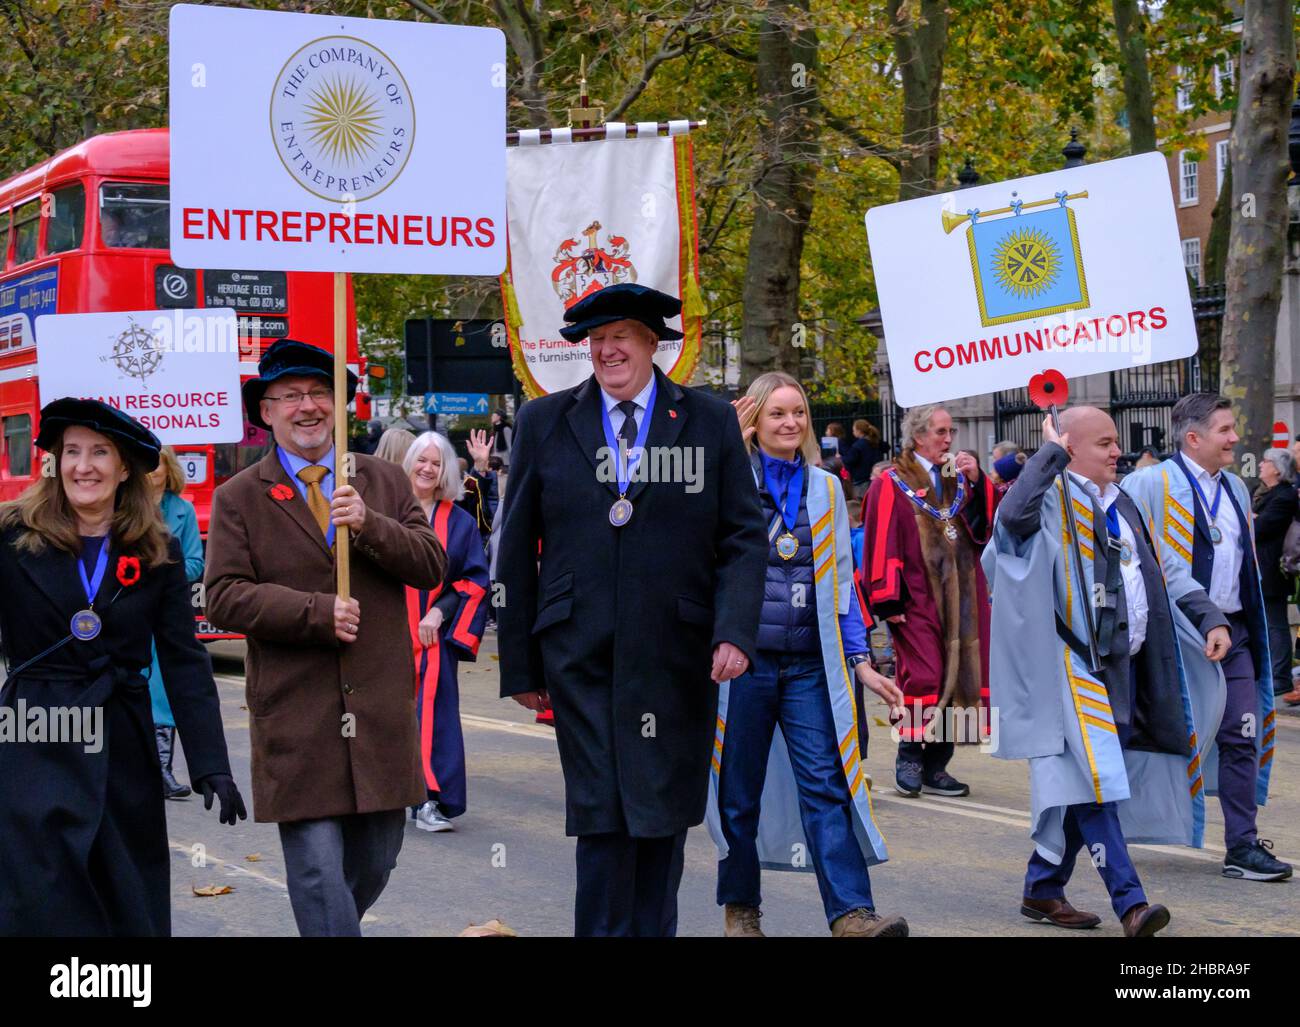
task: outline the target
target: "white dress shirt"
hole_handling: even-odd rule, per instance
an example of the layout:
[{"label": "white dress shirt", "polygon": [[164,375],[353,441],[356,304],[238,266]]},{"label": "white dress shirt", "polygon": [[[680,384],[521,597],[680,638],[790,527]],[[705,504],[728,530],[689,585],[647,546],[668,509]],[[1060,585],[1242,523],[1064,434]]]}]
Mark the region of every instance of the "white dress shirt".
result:
[{"label": "white dress shirt", "polygon": [[[1149,608],[1145,585],[1141,572],[1141,563],[1135,536],[1127,520],[1121,513],[1117,512],[1119,523],[1121,540],[1127,542],[1132,552],[1132,558],[1128,565],[1120,563],[1120,572],[1126,600],[1130,656],[1136,654],[1144,643],[1149,617]],[[1108,483],[1104,492],[1094,482],[1070,471],[1073,480],[1090,495],[1104,511],[1108,511],[1118,498],[1120,491],[1115,483]],[[1118,559],[1118,553],[1107,552],[1107,559]],[[1095,526],[1095,536],[1101,536],[1102,526]]]},{"label": "white dress shirt", "polygon": [[[611,425],[616,438],[621,430],[625,419],[625,415],[618,405],[621,401],[610,395],[602,389],[601,391],[605,406],[610,418]],[[654,384],[655,379],[653,371],[645,386],[632,400],[636,405],[636,421],[638,429],[642,426],[651,390]],[[629,449],[632,448],[634,440],[629,440]]]},{"label": "white dress shirt", "polygon": [[[917,452],[913,451],[914,456],[924,469],[929,480],[932,486],[934,483],[934,478],[933,469],[936,465]],[[941,489],[939,494],[934,495],[933,500],[933,504],[937,509],[943,500]],[[942,475],[943,467],[940,465],[940,471]]]},{"label": "white dress shirt", "polygon": [[[1243,557],[1240,522],[1230,497],[1225,494],[1220,501],[1217,518],[1211,522],[1209,507],[1213,503],[1218,484],[1222,479],[1221,473],[1212,475],[1184,453],[1183,460],[1199,485],[1205,501],[1202,510],[1208,524],[1213,523],[1221,531],[1221,540],[1212,548],[1212,568],[1209,592],[1209,597],[1224,614],[1242,610],[1240,595],[1240,575]],[[1192,500],[1200,505],[1202,496],[1194,495]],[[1223,490],[1226,494],[1230,486],[1227,481],[1223,481]]]}]

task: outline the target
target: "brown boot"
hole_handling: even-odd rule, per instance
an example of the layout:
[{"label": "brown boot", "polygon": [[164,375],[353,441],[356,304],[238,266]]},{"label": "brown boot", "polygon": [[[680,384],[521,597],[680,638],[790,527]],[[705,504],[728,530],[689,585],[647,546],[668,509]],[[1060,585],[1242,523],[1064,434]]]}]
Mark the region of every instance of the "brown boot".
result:
[{"label": "brown boot", "polygon": [[1150,905],[1143,903],[1132,908],[1124,914],[1122,920],[1125,936],[1131,938],[1153,936],[1170,923],[1170,914],[1166,907],[1160,904]]},{"label": "brown boot", "polygon": [[746,937],[759,938],[766,937],[759,927],[759,920],[762,914],[758,907],[731,903],[725,904],[724,927],[725,937]]},{"label": "brown boot", "polygon": [[832,937],[908,937],[909,929],[906,920],[900,916],[881,917],[871,910],[864,908],[858,908],[849,911],[832,922],[830,926]]},{"label": "brown boot", "polygon": [[1033,899],[1026,897],[1022,899],[1021,911],[1024,916],[1037,921],[1045,921],[1055,926],[1070,929],[1085,929],[1098,927],[1102,920],[1097,914],[1076,910],[1066,899]]}]

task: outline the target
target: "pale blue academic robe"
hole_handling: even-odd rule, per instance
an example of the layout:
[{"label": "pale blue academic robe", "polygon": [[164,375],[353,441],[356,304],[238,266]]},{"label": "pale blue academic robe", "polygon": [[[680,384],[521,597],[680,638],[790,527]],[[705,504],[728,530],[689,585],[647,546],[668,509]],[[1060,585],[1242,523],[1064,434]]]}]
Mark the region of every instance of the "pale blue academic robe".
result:
[{"label": "pale blue academic robe", "polygon": [[[1075,652],[1057,633],[1057,614],[1078,640],[1088,638],[1082,598],[1093,595],[1093,499],[1075,480],[1069,481],[1085,572],[1082,590],[1071,549],[1059,478],[1055,479],[1042,497],[1040,530],[1022,541],[1002,525],[1000,508],[992,539],[981,560],[992,592],[990,676],[992,756],[1028,760],[1030,773],[1031,835],[1041,856],[1059,865],[1065,851],[1064,814],[1070,805],[1116,802],[1125,840],[1201,846],[1205,805],[1191,741],[1191,706],[1181,681],[1189,747],[1183,754],[1122,749],[1106,685],[1088,669],[1088,652]],[[1148,606],[1169,602],[1164,594],[1148,596]]]},{"label": "pale blue academic robe", "polygon": [[[854,831],[868,867],[888,860],[885,840],[875,822],[859,750],[858,721],[853,689],[853,675],[846,665],[839,618],[861,613],[854,587],[848,516],[839,480],[820,468],[807,466],[810,477],[807,493],[808,515],[812,529],[814,560],[814,589],[823,663],[841,762],[852,800]],[[801,821],[797,788],[784,737],[778,723],[771,743],[756,841],[761,867],[778,870],[813,870]],[[722,682],[705,822],[723,860],[729,852],[718,813],[718,791],[724,753],[729,692],[735,681]]]},{"label": "pale blue academic robe", "polygon": [[[1193,574],[1193,559],[1197,548],[1198,520],[1204,521],[1187,476],[1171,459],[1129,474],[1121,485],[1150,518],[1150,531],[1156,541],[1171,600],[1178,610],[1195,617],[1197,605],[1212,604]],[[1226,689],[1222,667],[1204,656],[1204,635],[1184,616],[1179,629],[1180,648],[1195,713],[1201,769],[1207,794],[1218,794],[1218,752],[1215,740],[1225,703]],[[1272,672],[1258,573],[1251,575],[1252,598],[1243,582],[1242,605],[1250,624],[1253,647],[1263,656],[1256,660],[1257,727],[1255,738],[1259,766],[1256,784],[1256,803],[1261,806],[1266,803],[1276,735]],[[1226,470],[1222,473],[1233,501],[1246,522],[1251,555],[1254,551],[1254,530],[1251,501],[1247,488],[1238,476]],[[1219,516],[1234,515],[1232,510],[1221,510]]]}]

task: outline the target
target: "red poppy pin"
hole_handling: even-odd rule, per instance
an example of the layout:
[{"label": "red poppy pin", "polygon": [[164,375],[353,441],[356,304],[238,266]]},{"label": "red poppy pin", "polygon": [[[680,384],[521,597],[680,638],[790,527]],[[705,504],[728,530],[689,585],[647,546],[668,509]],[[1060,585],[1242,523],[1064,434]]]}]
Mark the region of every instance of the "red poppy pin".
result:
[{"label": "red poppy pin", "polygon": [[671,419],[677,419],[677,412],[671,408],[668,412]]},{"label": "red poppy pin", "polygon": [[1054,405],[1062,406],[1068,402],[1068,387],[1065,377],[1058,371],[1049,369],[1031,378],[1028,387],[1028,393],[1032,402],[1043,411]]},{"label": "red poppy pin", "polygon": [[293,497],[293,491],[292,487],[283,483],[277,483],[268,490],[268,494],[274,499],[278,501],[285,501]]},{"label": "red poppy pin", "polygon": [[121,556],[117,562],[116,578],[123,587],[131,587],[139,581],[141,574],[140,562],[138,557],[132,556]]},{"label": "red poppy pin", "polygon": [[916,491],[915,494],[917,498],[923,499],[927,496],[928,492],[928,488],[923,488]]}]

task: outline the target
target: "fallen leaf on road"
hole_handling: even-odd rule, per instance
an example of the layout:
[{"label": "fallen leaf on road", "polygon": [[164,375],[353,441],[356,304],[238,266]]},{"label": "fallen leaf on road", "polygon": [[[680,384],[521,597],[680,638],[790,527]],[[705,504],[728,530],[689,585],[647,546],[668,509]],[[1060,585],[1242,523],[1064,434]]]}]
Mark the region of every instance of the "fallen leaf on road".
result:
[{"label": "fallen leaf on road", "polygon": [[471,924],[457,936],[459,937],[517,937],[518,933],[496,917],[483,924],[479,925]]},{"label": "fallen leaf on road", "polygon": [[245,859],[250,862],[257,862],[263,859],[262,855],[259,853],[255,853],[246,856]]},{"label": "fallen leaf on road", "polygon": [[880,727],[885,728],[889,727],[889,724],[884,720],[878,717],[874,717],[875,724]]},{"label": "fallen leaf on road", "polygon": [[192,891],[196,896],[207,897],[219,896],[233,892],[233,887],[226,885],[211,885],[199,887],[192,886]]}]

